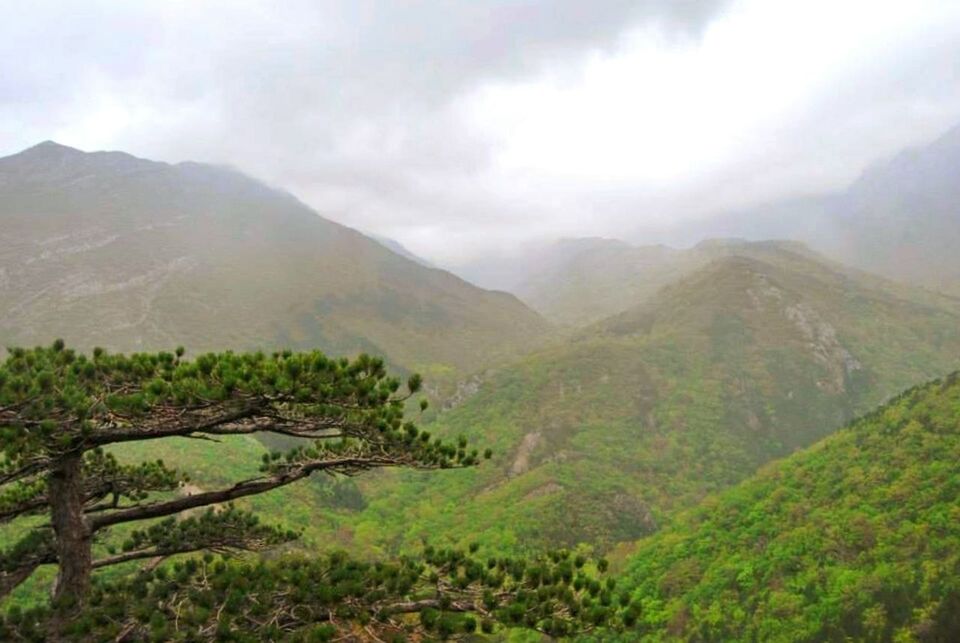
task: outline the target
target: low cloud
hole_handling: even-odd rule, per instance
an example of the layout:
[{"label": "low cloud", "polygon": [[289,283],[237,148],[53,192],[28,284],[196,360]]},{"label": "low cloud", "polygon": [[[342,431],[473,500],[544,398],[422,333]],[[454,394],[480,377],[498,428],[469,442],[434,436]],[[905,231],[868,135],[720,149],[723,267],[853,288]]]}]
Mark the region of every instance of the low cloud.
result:
[{"label": "low cloud", "polygon": [[660,229],[740,205],[843,185],[871,161],[930,138],[960,119],[960,9],[941,2],[815,2],[761,1],[627,1],[529,0],[474,2],[183,2],[20,2],[0,27],[0,153],[11,153],[47,137],[86,149],[121,149],[150,158],[228,163],[291,190],[331,219],[398,239],[429,258],[450,264],[537,238],[602,234],[652,240]]}]

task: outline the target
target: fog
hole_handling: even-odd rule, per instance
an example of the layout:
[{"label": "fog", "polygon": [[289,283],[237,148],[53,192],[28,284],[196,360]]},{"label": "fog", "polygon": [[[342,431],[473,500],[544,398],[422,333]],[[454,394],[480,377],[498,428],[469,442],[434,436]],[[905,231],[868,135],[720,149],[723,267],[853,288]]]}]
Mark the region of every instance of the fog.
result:
[{"label": "fog", "polygon": [[326,2],[11,2],[0,25],[0,156],[48,139],[87,150],[118,149],[148,158],[226,163],[292,192],[330,219],[398,241],[429,261],[455,267],[554,238],[603,235],[641,243],[693,239],[714,215],[779,199],[841,189],[866,168],[909,146],[926,143],[960,121],[960,2],[835,0],[646,1]]}]

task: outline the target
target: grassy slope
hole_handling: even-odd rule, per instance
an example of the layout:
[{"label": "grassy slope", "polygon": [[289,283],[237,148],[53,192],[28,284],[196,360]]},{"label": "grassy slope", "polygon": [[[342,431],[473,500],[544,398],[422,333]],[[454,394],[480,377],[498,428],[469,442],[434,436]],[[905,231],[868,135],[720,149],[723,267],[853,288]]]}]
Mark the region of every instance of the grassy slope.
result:
[{"label": "grassy slope", "polygon": [[699,640],[900,640],[949,640],[960,631],[960,399],[960,377],[955,375],[906,393],[811,448],[769,466],[748,481],[704,503],[653,538],[641,542],[624,579],[644,605],[642,632],[651,639],[683,637]]},{"label": "grassy slope", "polygon": [[429,427],[436,432],[467,435],[494,448],[496,458],[480,470],[453,474],[441,480],[404,473],[392,480],[368,479],[359,482],[370,504],[363,512],[343,513],[340,533],[359,548],[409,546],[421,538],[467,540],[480,536],[490,545],[503,548],[533,547],[546,542],[573,544],[584,541],[606,546],[650,533],[673,511],[745,478],[765,462],[813,442],[900,389],[956,368],[960,354],[960,322],[951,300],[905,299],[870,280],[860,280],[798,255],[786,255],[777,265],[746,258],[725,258],[662,293],[655,302],[595,326],[569,342],[539,352],[492,376],[468,402],[442,415]]}]

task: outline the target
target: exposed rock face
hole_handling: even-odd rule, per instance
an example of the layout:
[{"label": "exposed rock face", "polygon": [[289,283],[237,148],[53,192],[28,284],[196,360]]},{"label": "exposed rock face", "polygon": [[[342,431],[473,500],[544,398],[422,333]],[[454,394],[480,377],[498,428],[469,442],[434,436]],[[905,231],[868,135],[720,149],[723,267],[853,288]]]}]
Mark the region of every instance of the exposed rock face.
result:
[{"label": "exposed rock face", "polygon": [[441,409],[445,411],[451,410],[459,406],[479,392],[483,382],[488,377],[494,373],[488,370],[482,373],[475,374],[466,380],[458,382],[453,393],[444,398]]},{"label": "exposed rock face", "polygon": [[789,298],[782,289],[771,283],[769,277],[765,274],[758,272],[754,274],[755,286],[747,289],[747,294],[755,310],[762,310],[769,304],[777,307],[783,315],[801,335],[815,360],[829,371],[830,375],[829,379],[820,380],[817,385],[826,392],[835,394],[846,393],[847,380],[851,374],[863,368],[861,362],[839,341],[835,327],[828,322],[810,305],[801,301],[788,302]]},{"label": "exposed rock face", "polygon": [[510,469],[510,473],[511,477],[520,475],[529,470],[531,456],[533,452],[542,442],[542,434],[539,430],[525,434],[518,448]]},{"label": "exposed rock face", "polygon": [[783,312],[808,341],[811,351],[816,360],[828,368],[832,374],[832,379],[818,381],[818,386],[832,393],[842,393],[846,391],[846,382],[849,375],[862,368],[862,364],[839,342],[835,328],[821,318],[815,310],[801,302],[786,307]]}]

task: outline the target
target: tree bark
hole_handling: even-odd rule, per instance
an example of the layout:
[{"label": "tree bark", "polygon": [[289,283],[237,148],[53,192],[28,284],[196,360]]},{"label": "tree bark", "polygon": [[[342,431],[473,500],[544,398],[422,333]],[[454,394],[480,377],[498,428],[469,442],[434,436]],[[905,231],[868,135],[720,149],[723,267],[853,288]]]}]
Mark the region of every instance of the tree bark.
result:
[{"label": "tree bark", "polygon": [[77,453],[63,457],[52,470],[48,478],[48,490],[52,524],[56,537],[58,572],[53,594],[54,600],[77,604],[83,600],[89,588],[92,568],[92,533],[84,515],[84,488],[81,467],[83,454]]}]

